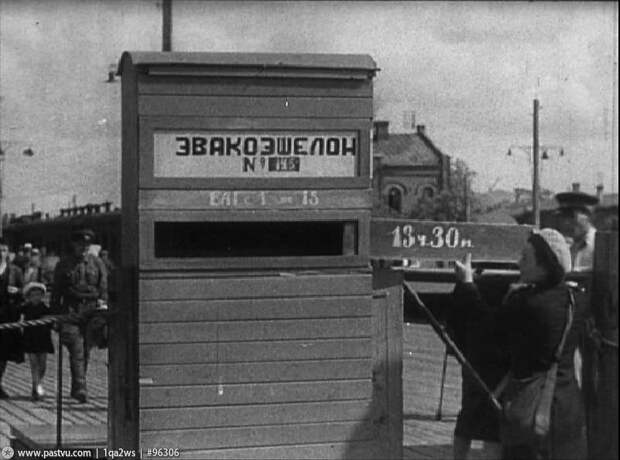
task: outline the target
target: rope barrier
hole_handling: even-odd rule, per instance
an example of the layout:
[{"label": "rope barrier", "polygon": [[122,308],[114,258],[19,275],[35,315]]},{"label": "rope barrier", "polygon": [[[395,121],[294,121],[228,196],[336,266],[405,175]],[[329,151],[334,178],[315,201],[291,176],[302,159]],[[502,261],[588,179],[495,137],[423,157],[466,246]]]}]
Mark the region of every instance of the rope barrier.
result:
[{"label": "rope barrier", "polygon": [[43,326],[55,323],[69,318],[69,315],[50,315],[39,319],[7,323],[0,323],[0,330],[9,330],[18,329],[26,327]]},{"label": "rope barrier", "polygon": [[[0,331],[7,330],[22,329],[20,328],[42,326],[64,321],[69,318],[72,318],[72,315],[63,314],[65,315],[47,315],[39,319],[5,323],[0,323]],[[110,311],[106,308],[97,308],[91,312],[93,312],[99,315],[111,316]]]}]

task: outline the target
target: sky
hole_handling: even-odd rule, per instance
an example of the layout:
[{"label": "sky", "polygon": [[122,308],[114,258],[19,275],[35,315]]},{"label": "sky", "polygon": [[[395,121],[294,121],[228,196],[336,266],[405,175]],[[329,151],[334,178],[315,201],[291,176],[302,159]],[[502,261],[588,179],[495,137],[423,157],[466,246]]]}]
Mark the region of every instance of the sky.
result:
[{"label": "sky", "polygon": [[[580,182],[582,190],[594,192],[596,184],[603,183],[607,192],[617,192],[618,97],[617,82],[618,3],[583,2],[219,2],[172,0],[172,47],[173,51],[324,53],[370,54],[380,69],[374,81],[374,118],[390,121],[390,132],[407,132],[406,113],[414,112],[416,123],[425,125],[427,135],[446,154],[465,161],[475,173],[474,190],[531,188],[531,153],[534,98],[540,101],[539,123],[541,151],[547,149],[549,159],[542,162],[541,187],[555,191],[568,190],[573,182]],[[0,0],[0,145],[5,153],[2,168],[2,212],[25,214],[33,209],[55,215],[74,200],[78,205],[111,201],[120,207],[121,122],[120,117],[120,82],[106,83],[107,74],[125,50],[159,51],[162,43],[161,2],[148,0],[32,1]],[[35,153],[31,157],[22,154],[28,147]]]}]

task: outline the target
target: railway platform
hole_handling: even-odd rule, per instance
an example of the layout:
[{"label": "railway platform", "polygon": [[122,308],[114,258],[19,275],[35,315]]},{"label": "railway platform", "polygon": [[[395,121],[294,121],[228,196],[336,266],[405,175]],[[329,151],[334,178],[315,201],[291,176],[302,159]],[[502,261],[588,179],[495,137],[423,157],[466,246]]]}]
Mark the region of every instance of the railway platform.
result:
[{"label": "railway platform", "polygon": [[[451,441],[460,399],[460,367],[453,357],[448,358],[441,415],[441,419],[437,420],[441,375],[445,347],[428,324],[403,323],[403,425],[404,432],[403,459],[408,460],[451,459]],[[9,363],[2,385],[12,398],[0,401],[0,448],[8,445],[11,437],[13,446],[32,448],[54,448],[56,428],[56,388],[57,354],[48,357],[48,372],[45,379],[46,396],[42,401],[34,402],[30,399],[30,371],[27,362],[20,365]],[[70,376],[67,364],[63,373],[63,447],[74,448],[105,447],[107,416],[107,350],[94,349],[92,353],[88,374],[89,398],[87,404],[79,404],[70,398]],[[473,442],[472,459],[480,458],[480,443]]]}]

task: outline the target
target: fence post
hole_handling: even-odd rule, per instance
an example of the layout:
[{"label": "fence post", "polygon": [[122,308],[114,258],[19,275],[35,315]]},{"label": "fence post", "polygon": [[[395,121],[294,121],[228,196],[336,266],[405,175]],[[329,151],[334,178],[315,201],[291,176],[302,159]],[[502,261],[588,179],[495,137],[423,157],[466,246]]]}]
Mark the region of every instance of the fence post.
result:
[{"label": "fence post", "polygon": [[594,342],[598,345],[589,358],[593,361],[583,367],[594,375],[587,376],[593,384],[586,393],[588,432],[588,450],[590,459],[618,459],[618,451],[618,329],[618,232],[596,232],[595,253],[591,297],[591,309],[596,329],[600,332],[600,336],[596,333]]}]

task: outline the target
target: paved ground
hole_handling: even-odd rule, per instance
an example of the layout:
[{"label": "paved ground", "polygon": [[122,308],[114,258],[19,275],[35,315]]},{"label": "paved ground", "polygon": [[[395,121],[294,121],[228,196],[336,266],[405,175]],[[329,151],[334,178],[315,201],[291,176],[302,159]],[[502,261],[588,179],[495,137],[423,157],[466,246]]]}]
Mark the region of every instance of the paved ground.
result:
[{"label": "paved ground", "polygon": [[[421,459],[450,459],[452,435],[460,398],[460,369],[453,357],[448,358],[441,419],[436,420],[439,403],[440,386],[444,347],[429,326],[404,322],[404,355],[403,370],[404,418],[404,456],[406,460]],[[8,424],[56,424],[56,406],[55,393],[56,389],[57,355],[51,355],[49,359],[45,386],[49,394],[43,401],[35,403],[30,400],[30,377],[27,362],[21,365],[9,364],[3,383],[4,388],[14,397],[7,401],[0,401],[0,445],[4,445],[1,438],[3,429]],[[105,350],[94,350],[88,375],[89,387],[89,403],[82,405],[75,403],[69,396],[70,382],[66,352],[63,376],[63,390],[65,401],[63,408],[63,425],[105,424],[107,419],[107,354]],[[473,458],[479,456],[480,444],[474,444]]]}]

